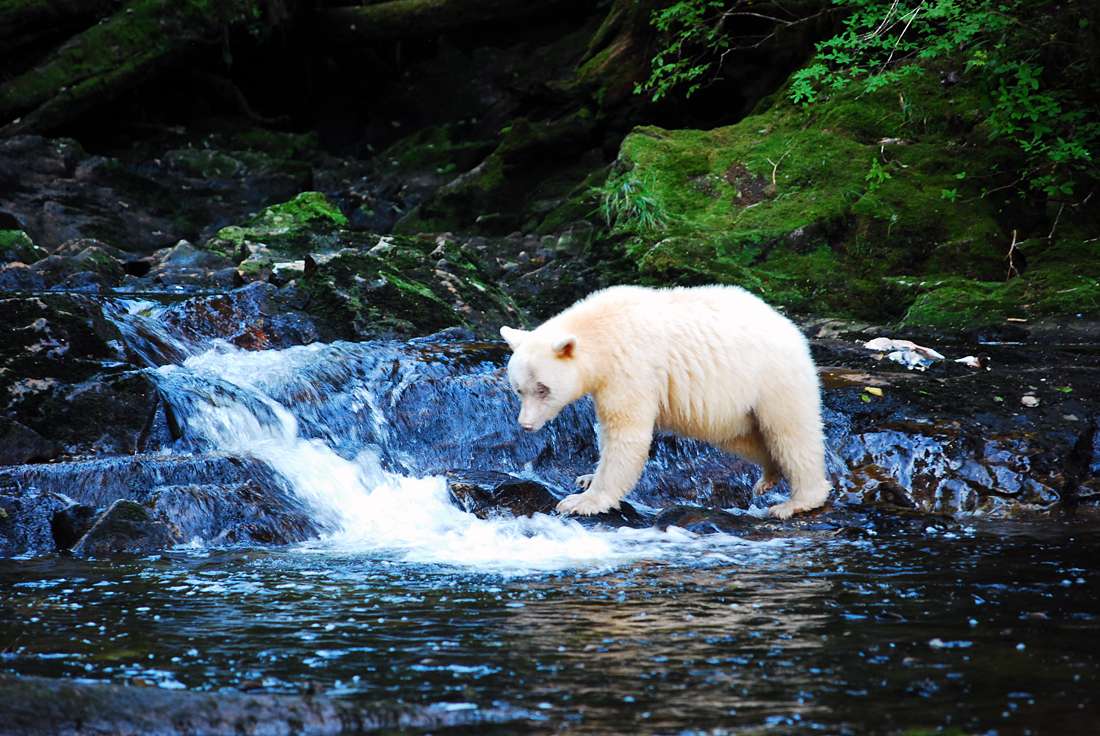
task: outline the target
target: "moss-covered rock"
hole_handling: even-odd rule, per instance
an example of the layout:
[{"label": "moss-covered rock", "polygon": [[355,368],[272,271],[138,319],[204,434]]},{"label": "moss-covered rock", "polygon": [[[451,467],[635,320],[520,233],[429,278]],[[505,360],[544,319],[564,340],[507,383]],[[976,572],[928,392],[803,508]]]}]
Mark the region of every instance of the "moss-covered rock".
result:
[{"label": "moss-covered rock", "polygon": [[204,245],[208,250],[240,260],[246,259],[254,248],[264,247],[276,256],[300,257],[311,252],[334,250],[339,247],[339,229],[347,224],[347,219],[334,204],[319,192],[303,192],[287,202],[268,207],[249,218],[243,224],[224,227]]},{"label": "moss-covered rock", "polygon": [[0,230],[0,263],[15,262],[30,264],[48,255],[47,251],[33,243],[32,239],[22,230],[14,229]]},{"label": "moss-covered rock", "polygon": [[[1082,261],[1079,247],[1068,261],[1056,248],[1031,248],[1020,278],[1006,282],[1008,252],[1015,228],[1035,227],[1034,207],[996,188],[1015,153],[988,138],[979,91],[965,83],[944,87],[932,73],[906,80],[904,88],[838,95],[804,110],[781,98],[738,124],[707,131],[636,128],[625,140],[604,190],[629,255],[645,280],[737,283],[794,310],[880,319],[904,318],[911,324],[961,324],[969,320],[994,321],[1008,315],[1057,312],[1069,301],[1056,296],[1061,289],[1076,289],[1074,301],[1094,310],[1095,297],[1076,298],[1093,290],[1100,272],[1095,254]],[[1065,270],[1068,262],[1077,263],[1075,274]]]},{"label": "moss-covered rock", "polygon": [[[592,146],[595,120],[590,110],[582,108],[574,113],[552,121],[533,121],[518,117],[501,131],[502,137],[496,148],[473,168],[447,182],[396,224],[396,231],[406,233],[452,231],[505,233],[520,229],[535,230],[545,216],[561,204],[581,180],[602,164],[597,155],[593,161],[586,153]],[[572,166],[561,163],[572,160]]]},{"label": "moss-covered rock", "polygon": [[425,333],[456,326],[465,326],[485,335],[493,334],[499,325],[520,320],[519,310],[508,295],[490,282],[476,256],[453,240],[445,238],[387,236],[378,238],[373,247],[349,248],[309,269],[298,283],[309,299],[308,310],[328,323],[342,325],[347,336],[367,337]]}]

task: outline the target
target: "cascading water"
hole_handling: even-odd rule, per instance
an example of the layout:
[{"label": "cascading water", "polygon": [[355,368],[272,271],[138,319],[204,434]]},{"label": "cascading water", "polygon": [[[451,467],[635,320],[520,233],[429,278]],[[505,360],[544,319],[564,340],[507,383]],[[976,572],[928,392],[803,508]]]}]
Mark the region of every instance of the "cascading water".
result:
[{"label": "cascading water", "polygon": [[[442,338],[395,342],[311,344],[278,350],[246,351],[220,341],[204,341],[169,330],[150,303],[121,303],[111,315],[133,351],[155,367],[149,369],[172,414],[183,451],[252,458],[273,471],[309,507],[323,535],[306,549],[366,552],[414,562],[452,564],[504,571],[539,570],[612,565],[630,559],[720,554],[723,546],[745,543],[731,536],[711,536],[704,545],[686,532],[588,527],[572,519],[543,515],[481,519],[456,507],[449,501],[444,471],[468,468],[517,473],[565,490],[575,475],[589,470],[597,460],[590,405],[569,407],[553,424],[537,436],[519,432],[514,420],[516,408],[500,370],[501,354],[492,345]],[[692,443],[678,443],[658,452],[656,466],[691,458],[704,467],[722,462],[720,456]],[[647,476],[642,485],[657,493],[659,478]]]}]

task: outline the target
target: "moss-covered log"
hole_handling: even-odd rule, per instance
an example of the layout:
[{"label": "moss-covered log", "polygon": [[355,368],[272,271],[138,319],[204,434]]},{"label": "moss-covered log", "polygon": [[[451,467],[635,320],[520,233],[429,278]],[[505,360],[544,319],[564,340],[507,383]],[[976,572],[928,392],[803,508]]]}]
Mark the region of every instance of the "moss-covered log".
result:
[{"label": "moss-covered log", "polygon": [[392,0],[364,6],[333,8],[321,11],[318,15],[319,31],[331,42],[349,43],[429,36],[488,23],[511,21],[538,16],[570,4],[577,4],[572,0]]},{"label": "moss-covered log", "polygon": [[0,85],[0,134],[11,134],[29,130],[49,130],[74,119],[94,106],[108,102],[150,76],[163,65],[197,46],[218,41],[229,24],[259,21],[262,14],[257,0],[132,0],[103,22],[96,24],[72,38],[52,53],[41,64]]},{"label": "moss-covered log", "polygon": [[109,9],[112,3],[108,0],[0,0],[0,50],[0,54],[6,56],[26,43],[44,33],[55,31],[61,26],[92,17]]}]

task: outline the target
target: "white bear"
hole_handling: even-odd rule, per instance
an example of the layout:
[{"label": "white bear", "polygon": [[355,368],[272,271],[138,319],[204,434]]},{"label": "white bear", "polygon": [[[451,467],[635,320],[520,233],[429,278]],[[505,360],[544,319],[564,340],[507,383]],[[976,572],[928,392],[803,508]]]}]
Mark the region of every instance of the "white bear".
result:
[{"label": "white bear", "polygon": [[614,508],[635,487],[647,460],[655,428],[702,440],[763,466],[763,474],[753,491],[768,491],[783,475],[791,487],[790,500],[768,508],[770,515],[781,519],[824,505],[831,487],[826,477],[819,380],[806,340],[795,325],[760,299],[739,288],[728,286],[658,289],[622,285],[594,293],[529,332],[502,326],[501,333],[513,351],[506,372],[522,404],[518,422],[527,431],[537,431],[569,404],[587,394],[594,398],[599,423],[600,457],[595,473],[578,477],[577,484],[588,490],[565,497],[557,507],[560,512],[592,515]]}]

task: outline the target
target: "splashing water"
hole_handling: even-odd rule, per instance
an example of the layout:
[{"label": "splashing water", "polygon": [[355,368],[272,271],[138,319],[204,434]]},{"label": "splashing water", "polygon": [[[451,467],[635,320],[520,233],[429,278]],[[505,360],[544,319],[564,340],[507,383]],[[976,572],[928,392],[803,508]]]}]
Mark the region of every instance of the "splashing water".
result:
[{"label": "splashing water", "polygon": [[[512,573],[578,568],[605,568],[639,559],[699,561],[730,559],[723,550],[744,545],[773,550],[792,542],[749,543],[732,536],[709,536],[706,542],[684,530],[588,528],[575,520],[535,513],[532,517],[481,519],[451,504],[444,477],[424,471],[410,442],[389,415],[402,412],[402,400],[415,384],[438,381],[431,364],[407,360],[406,347],[387,343],[332,343],[257,352],[244,351],[222,343],[175,365],[164,365],[154,371],[159,385],[178,417],[185,438],[192,447],[256,458],[274,469],[313,510],[326,533],[304,550],[378,555],[416,563],[437,563]],[[483,366],[464,378],[494,389],[484,403],[488,415],[452,417],[453,422],[511,426],[510,398],[494,372]],[[461,443],[451,453],[454,463],[474,449]],[[499,465],[507,463],[508,453],[502,453]]]}]

